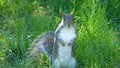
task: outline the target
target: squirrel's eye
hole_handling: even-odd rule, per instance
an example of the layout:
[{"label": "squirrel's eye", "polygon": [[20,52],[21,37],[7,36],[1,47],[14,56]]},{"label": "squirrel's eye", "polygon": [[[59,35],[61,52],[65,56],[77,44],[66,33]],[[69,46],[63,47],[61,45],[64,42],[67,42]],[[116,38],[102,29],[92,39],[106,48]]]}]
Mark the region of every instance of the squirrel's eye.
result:
[{"label": "squirrel's eye", "polygon": [[65,17],[63,20],[65,21]]},{"label": "squirrel's eye", "polygon": [[74,17],[73,20],[74,22]]}]

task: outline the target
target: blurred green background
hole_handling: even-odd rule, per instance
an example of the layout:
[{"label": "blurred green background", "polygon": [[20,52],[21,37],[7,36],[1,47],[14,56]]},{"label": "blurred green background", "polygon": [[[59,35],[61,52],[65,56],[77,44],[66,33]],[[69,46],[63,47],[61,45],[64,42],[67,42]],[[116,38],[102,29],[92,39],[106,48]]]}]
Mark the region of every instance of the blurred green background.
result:
[{"label": "blurred green background", "polygon": [[77,39],[73,48],[74,56],[76,59],[78,64],[78,68],[120,68],[120,0],[0,0],[0,68],[52,68],[51,64],[47,58],[48,57],[44,54],[37,58],[33,58],[33,59],[27,57],[26,53],[27,53],[30,46],[29,46],[35,38],[43,32],[46,31],[55,30],[60,22],[61,22],[61,14],[62,12],[69,13],[74,13],[75,15],[75,22],[77,29]]}]

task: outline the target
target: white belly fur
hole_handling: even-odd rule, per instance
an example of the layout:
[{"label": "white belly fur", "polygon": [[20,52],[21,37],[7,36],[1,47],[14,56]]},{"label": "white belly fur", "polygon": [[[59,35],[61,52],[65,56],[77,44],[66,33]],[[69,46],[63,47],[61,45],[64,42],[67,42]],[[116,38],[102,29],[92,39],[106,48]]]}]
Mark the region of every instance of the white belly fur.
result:
[{"label": "white belly fur", "polygon": [[65,46],[64,46],[59,43],[58,46],[59,46],[58,49],[59,58],[62,64],[66,65],[66,63],[68,63],[71,57],[72,46],[70,46],[66,45],[70,42],[71,42],[72,39],[76,38],[75,30],[74,27],[69,28],[67,27],[66,27],[62,29],[59,34],[59,38],[65,42]]},{"label": "white belly fur", "polygon": [[76,38],[75,29],[74,27],[69,27],[71,28],[65,27],[60,31],[59,36],[59,38],[65,42],[65,43],[69,43],[72,39]]},{"label": "white belly fur", "polygon": [[69,62],[69,60],[71,57],[72,46],[64,46],[60,44],[59,45],[58,51],[59,55],[59,58],[62,64],[63,63],[64,64]]}]

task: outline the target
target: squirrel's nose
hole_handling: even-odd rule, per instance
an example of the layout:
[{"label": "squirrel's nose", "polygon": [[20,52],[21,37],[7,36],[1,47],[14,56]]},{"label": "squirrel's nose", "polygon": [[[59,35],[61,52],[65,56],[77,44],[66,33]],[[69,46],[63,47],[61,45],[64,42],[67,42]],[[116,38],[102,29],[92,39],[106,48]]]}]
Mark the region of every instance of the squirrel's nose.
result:
[{"label": "squirrel's nose", "polygon": [[68,24],[68,29],[70,26],[70,24]]}]

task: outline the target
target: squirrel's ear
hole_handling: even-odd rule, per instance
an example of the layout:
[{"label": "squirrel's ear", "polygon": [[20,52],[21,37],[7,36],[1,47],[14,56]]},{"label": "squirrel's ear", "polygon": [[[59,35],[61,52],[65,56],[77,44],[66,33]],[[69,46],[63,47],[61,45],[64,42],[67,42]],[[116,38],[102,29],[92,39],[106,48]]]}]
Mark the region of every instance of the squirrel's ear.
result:
[{"label": "squirrel's ear", "polygon": [[72,14],[73,18],[75,14],[73,12]]},{"label": "squirrel's ear", "polygon": [[62,17],[66,16],[65,15],[64,11],[63,13],[62,11]]},{"label": "squirrel's ear", "polygon": [[74,8],[73,11],[71,13],[72,16],[76,15],[75,14]]}]

